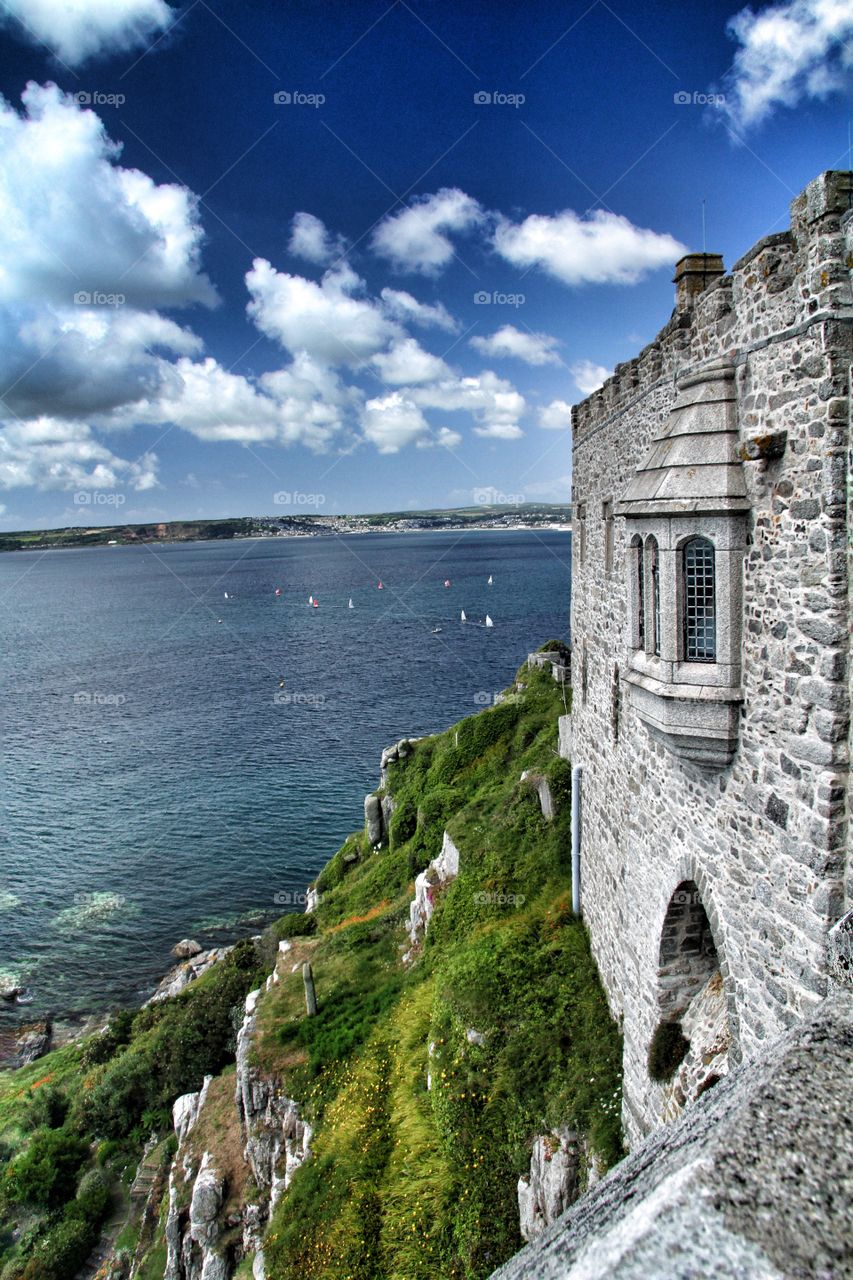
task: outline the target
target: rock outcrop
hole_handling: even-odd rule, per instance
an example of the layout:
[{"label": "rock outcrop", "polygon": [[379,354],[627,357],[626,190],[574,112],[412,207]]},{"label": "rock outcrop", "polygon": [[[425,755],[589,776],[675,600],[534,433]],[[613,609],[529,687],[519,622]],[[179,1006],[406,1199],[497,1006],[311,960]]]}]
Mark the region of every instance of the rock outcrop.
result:
[{"label": "rock outcrop", "polygon": [[536,792],[539,802],[542,815],[546,820],[550,821],[554,819],[555,808],[552,794],[548,780],[544,775],[525,770],[521,775],[520,781]]},{"label": "rock outcrop", "polygon": [[200,1119],[212,1078],[206,1077],[201,1091],[178,1098],[173,1107],[173,1123],[179,1144],[169,1177],[169,1204],[165,1230],[167,1258],[164,1280],[231,1280],[235,1260],[218,1248],[225,1229],[220,1213],[225,1195],[225,1182],[209,1152],[204,1152],[199,1162],[189,1138]]},{"label": "rock outcrop", "polygon": [[412,946],[403,958],[403,963],[410,963],[422,942],[432,916],[437,893],[458,876],[460,855],[459,851],[445,830],[441,851],[438,857],[432,860],[426,869],[417,876],[415,883],[415,896],[410,906],[410,920],[409,935]]},{"label": "rock outcrop", "polygon": [[178,942],[172,949],[171,953],[177,960],[182,961],[191,959],[198,956],[202,953],[203,949],[199,943],[193,939],[186,938]]},{"label": "rock outcrop", "polygon": [[[153,994],[146,1003],[147,1005],[157,1003],[180,993],[188,984],[204,974],[213,965],[224,958],[233,948],[229,946],[202,950],[201,949],[170,970],[161,981]],[[183,947],[189,944],[190,939],[177,945]],[[177,954],[177,946],[172,953]]]},{"label": "rock outcrop", "polygon": [[519,1205],[520,1233],[525,1240],[532,1241],[557,1219],[576,1199],[579,1183],[580,1147],[577,1133],[567,1128],[562,1128],[554,1132],[534,1138],[529,1174],[522,1176],[519,1180],[517,1192]]},{"label": "rock outcrop", "polygon": [[654,1277],[730,1280],[734,1277],[767,1280],[836,1280],[853,1275],[853,1257],[848,1214],[853,1182],[853,1115],[848,1104],[853,1053],[853,1000],[841,991],[820,1004],[815,1013],[769,1046],[760,1058],[737,1067],[713,1089],[705,1092],[674,1125],[658,1129],[537,1239],[494,1273],[494,1280],[645,1280]]},{"label": "rock outcrop", "polygon": [[51,1020],[46,1020],[26,1025],[19,1030],[16,1035],[16,1047],[13,1065],[18,1067],[27,1065],[42,1057],[51,1050],[53,1042],[53,1030]]},{"label": "rock outcrop", "polygon": [[256,1027],[256,1011],[260,993],[256,990],[247,996],[243,1023],[238,1034],[236,1061],[236,1101],[242,1125],[245,1157],[260,1193],[260,1200],[253,1218],[257,1220],[257,1248],[260,1243],[261,1229],[299,1167],[310,1156],[311,1126],[301,1118],[298,1103],[280,1092],[276,1081],[265,1076],[250,1061],[250,1050]]},{"label": "rock outcrop", "polygon": [[376,794],[370,794],[365,797],[364,805],[365,821],[365,829],[368,842],[373,846],[380,845],[383,834],[383,820],[381,800]]}]

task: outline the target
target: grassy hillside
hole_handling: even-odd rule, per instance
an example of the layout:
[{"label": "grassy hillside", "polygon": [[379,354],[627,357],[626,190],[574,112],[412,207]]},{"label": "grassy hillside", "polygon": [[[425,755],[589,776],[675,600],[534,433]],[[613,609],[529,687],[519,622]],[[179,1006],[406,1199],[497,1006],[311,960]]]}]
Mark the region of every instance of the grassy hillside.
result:
[{"label": "grassy hillside", "polygon": [[[317,879],[321,900],[316,913],[283,917],[254,950],[247,944],[177,1001],[120,1020],[109,1043],[97,1041],[35,1064],[42,1076],[55,1071],[56,1089],[74,1099],[60,1132],[96,1140],[94,1162],[129,1157],[153,1128],[166,1135],[166,1108],[176,1094],[199,1088],[204,1073],[222,1071],[233,1046],[233,1005],[273,967],[279,940],[289,936],[292,949],[278,960],[279,981],[260,997],[252,1063],[298,1103],[314,1130],[311,1158],[298,1170],[269,1227],[265,1248],[267,1280],[323,1277],[327,1280],[434,1280],[435,1276],[480,1280],[520,1246],[516,1181],[529,1167],[532,1137],[562,1124],[580,1131],[599,1166],[620,1158],[621,1044],[609,1015],[582,924],[570,912],[570,767],[556,755],[557,717],[565,711],[563,690],[546,671],[523,669],[505,701],[415,745],[408,757],[391,767],[388,790],[396,805],[387,838],[374,850],[360,831],[349,838]],[[460,875],[434,898],[434,915],[411,966],[402,964],[414,878],[439,853],[445,828],[461,852]],[[206,1105],[201,1141],[228,1173],[230,1210],[247,1194],[231,1075]],[[44,1128],[26,1129],[29,1099],[0,1075],[0,1140],[15,1144],[14,1168]],[[547,822],[523,770],[547,777],[557,808]],[[301,968],[306,959],[313,967],[320,1012],[306,1018]],[[155,1232],[145,1276],[162,1275],[163,1241]],[[7,1221],[22,1207],[12,1176],[12,1196],[6,1191]],[[3,1280],[29,1274],[13,1261]],[[7,1255],[27,1253],[6,1236]],[[72,1272],[32,1272],[56,1280]]]}]

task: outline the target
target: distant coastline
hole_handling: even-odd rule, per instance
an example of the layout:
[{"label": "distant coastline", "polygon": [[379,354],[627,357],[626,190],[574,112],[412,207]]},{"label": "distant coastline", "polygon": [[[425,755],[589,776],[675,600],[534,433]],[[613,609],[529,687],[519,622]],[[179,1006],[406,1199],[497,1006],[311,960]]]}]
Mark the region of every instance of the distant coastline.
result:
[{"label": "distant coastline", "polygon": [[279,538],[307,538],[364,534],[458,532],[568,531],[571,527],[571,508],[569,504],[530,504],[507,505],[494,504],[457,509],[351,515],[250,516],[215,520],[190,520],[0,532],[0,552],[142,545],[163,545],[201,541],[264,540]]}]

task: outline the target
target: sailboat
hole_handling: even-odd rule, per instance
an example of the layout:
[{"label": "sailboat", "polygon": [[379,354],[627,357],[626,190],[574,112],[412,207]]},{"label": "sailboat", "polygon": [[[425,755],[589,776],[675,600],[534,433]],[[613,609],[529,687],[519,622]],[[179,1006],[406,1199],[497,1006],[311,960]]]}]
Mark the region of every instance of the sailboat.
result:
[{"label": "sailboat", "polygon": [[488,613],[485,618],[485,627],[490,628],[494,626],[493,622]]},{"label": "sailboat", "polygon": [[490,574],[487,581],[487,585],[492,586],[493,584],[493,576]]},{"label": "sailboat", "polygon": [[451,587],[451,583],[450,579],[446,579],[444,582],[444,586],[445,588],[449,588]]},{"label": "sailboat", "polygon": [[282,588],[278,587],[275,590],[275,596],[277,597],[281,595],[281,589]]},{"label": "sailboat", "polygon": [[348,602],[348,609],[353,609],[354,607],[352,599],[350,598]]},{"label": "sailboat", "polygon": [[313,606],[314,604],[314,598],[312,594],[311,596],[310,594],[308,604],[309,602],[309,606]]},{"label": "sailboat", "polygon": [[463,623],[467,622],[467,618],[464,610],[462,610],[460,619],[462,623]]},{"label": "sailboat", "polygon": [[316,598],[313,601],[313,608],[317,609],[319,606],[319,602]]},{"label": "sailboat", "polygon": [[381,590],[384,589],[382,581],[380,580],[378,584],[378,585],[377,589]]},{"label": "sailboat", "polygon": [[229,599],[229,596],[227,592],[228,591],[224,592],[224,599],[227,600]]}]

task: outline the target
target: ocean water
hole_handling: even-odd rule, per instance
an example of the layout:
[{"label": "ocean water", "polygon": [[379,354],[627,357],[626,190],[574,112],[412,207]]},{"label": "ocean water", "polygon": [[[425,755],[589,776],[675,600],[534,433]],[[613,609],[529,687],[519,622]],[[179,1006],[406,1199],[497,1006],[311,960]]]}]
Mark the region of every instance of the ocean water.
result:
[{"label": "ocean water", "polygon": [[[0,973],[17,975],[33,999],[29,1005],[0,1004],[0,1030],[47,1013],[71,1021],[146,997],[170,964],[169,947],[186,935],[211,945],[245,935],[303,900],[304,888],[363,816],[363,796],[377,785],[380,750],[397,738],[435,732],[483,705],[510,680],[528,651],[552,637],[567,638],[570,580],[570,534],[561,532],[378,535],[16,553],[0,556],[0,667],[3,731],[0,828]],[[459,623],[462,608],[473,623],[492,615],[494,628]]]}]

